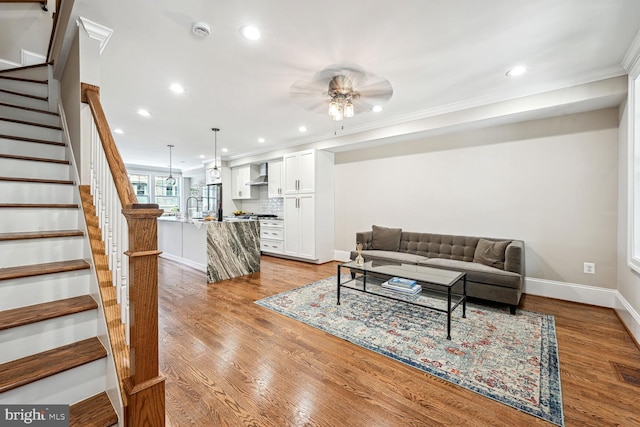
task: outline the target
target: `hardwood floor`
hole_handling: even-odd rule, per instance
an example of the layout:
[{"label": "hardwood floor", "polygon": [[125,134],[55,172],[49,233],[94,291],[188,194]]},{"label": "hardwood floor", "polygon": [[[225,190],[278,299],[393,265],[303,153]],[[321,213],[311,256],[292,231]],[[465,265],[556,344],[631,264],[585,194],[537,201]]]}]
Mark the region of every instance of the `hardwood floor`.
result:
[{"label": "hardwood floor", "polygon": [[[166,376],[166,410],[168,426],[498,426],[547,426],[551,424],[372,352],[254,304],[256,300],[336,274],[336,262],[319,266],[263,256],[260,273],[209,285],[203,273],[164,259],[159,263],[160,357],[162,374]],[[640,351],[635,345],[612,310],[533,296],[525,296],[521,308],[555,315],[559,348],[565,426],[640,426],[640,387],[619,381],[611,362],[638,369],[640,365]]]}]

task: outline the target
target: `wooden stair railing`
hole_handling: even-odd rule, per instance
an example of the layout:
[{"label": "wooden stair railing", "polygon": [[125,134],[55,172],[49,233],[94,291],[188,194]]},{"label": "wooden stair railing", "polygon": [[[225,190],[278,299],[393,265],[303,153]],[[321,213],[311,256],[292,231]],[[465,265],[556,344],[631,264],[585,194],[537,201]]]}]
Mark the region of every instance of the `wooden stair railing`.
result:
[{"label": "wooden stair railing", "polygon": [[[165,422],[165,402],[164,379],[159,373],[158,346],[158,256],[161,252],[157,250],[157,219],[162,213],[157,204],[139,204],[128,178],[127,170],[117,149],[101,104],[98,86],[81,83],[82,102],[88,104],[91,110],[99,142],[92,143],[91,164],[91,189],[111,269],[114,275],[113,282],[118,288],[118,301],[122,306],[122,319],[130,335],[129,357],[130,377],[121,378],[125,392],[125,426],[163,426]],[[122,261],[122,252],[128,257],[128,262]]]}]

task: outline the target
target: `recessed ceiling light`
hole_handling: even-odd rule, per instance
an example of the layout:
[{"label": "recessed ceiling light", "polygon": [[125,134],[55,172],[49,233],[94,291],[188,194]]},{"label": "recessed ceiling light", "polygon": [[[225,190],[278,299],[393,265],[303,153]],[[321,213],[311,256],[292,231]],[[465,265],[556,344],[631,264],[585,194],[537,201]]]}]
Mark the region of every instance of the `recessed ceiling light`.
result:
[{"label": "recessed ceiling light", "polygon": [[375,112],[381,112],[383,110],[382,106],[378,105],[377,105],[373,107],[372,111]]},{"label": "recessed ceiling light", "polygon": [[175,93],[180,94],[184,93],[185,90],[184,87],[177,83],[172,83],[169,89]]},{"label": "recessed ceiling light", "polygon": [[206,156],[202,154],[200,155],[199,156],[200,159],[204,159],[205,157]]},{"label": "recessed ceiling light", "polygon": [[258,138],[258,142],[260,143],[264,143],[265,141],[265,139],[263,138]]},{"label": "recessed ceiling light", "polygon": [[306,132],[308,130],[306,126],[301,126],[297,129],[301,132]]},{"label": "recessed ceiling light", "polygon": [[117,134],[124,134],[124,131],[122,129],[118,128],[116,130],[115,128],[113,132]]},{"label": "recessed ceiling light", "polygon": [[240,28],[240,33],[246,38],[250,40],[256,40],[260,39],[261,35],[259,29],[253,26],[249,25]]},{"label": "recessed ceiling light", "polygon": [[514,77],[522,75],[527,71],[526,67],[522,66],[517,66],[507,71],[505,74],[510,77]]},{"label": "recessed ceiling light", "polygon": [[226,153],[227,151],[228,153],[228,148],[222,148],[221,151]]},{"label": "recessed ceiling light", "polygon": [[149,117],[151,115],[150,112],[144,109],[140,109],[136,112],[140,115],[145,117]]}]

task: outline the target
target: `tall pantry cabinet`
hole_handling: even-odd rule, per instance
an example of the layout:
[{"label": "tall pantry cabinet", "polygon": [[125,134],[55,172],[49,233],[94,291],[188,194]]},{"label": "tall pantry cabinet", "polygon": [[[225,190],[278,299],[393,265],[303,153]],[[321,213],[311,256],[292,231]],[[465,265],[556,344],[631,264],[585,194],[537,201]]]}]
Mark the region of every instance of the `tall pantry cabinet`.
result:
[{"label": "tall pantry cabinet", "polygon": [[302,259],[317,263],[323,263],[333,260],[334,244],[334,157],[332,153],[312,149],[285,155],[283,161],[284,226],[284,255]]}]

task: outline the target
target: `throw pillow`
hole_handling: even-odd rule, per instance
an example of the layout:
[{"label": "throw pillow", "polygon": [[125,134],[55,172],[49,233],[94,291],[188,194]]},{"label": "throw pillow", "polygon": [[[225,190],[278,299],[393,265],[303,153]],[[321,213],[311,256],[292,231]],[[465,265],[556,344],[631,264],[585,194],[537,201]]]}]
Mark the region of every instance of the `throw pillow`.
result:
[{"label": "throw pillow", "polygon": [[372,228],[372,241],[371,248],[375,250],[397,251],[399,250],[401,237],[402,229],[398,228],[390,228],[373,225]]},{"label": "throw pillow", "polygon": [[479,239],[474,255],[473,262],[479,263],[504,270],[505,254],[506,248],[512,241],[492,241],[484,239]]}]

